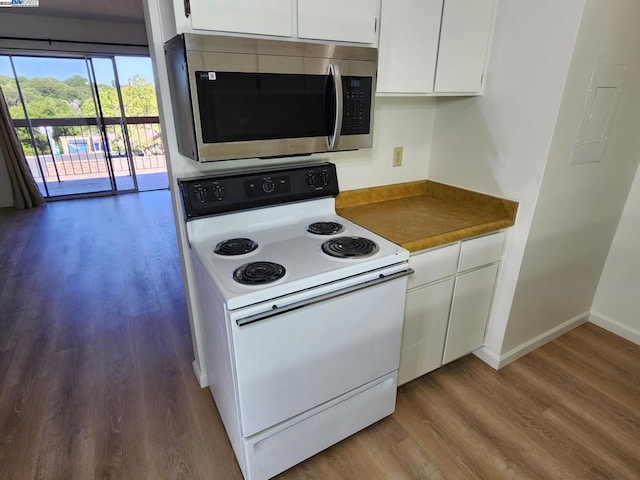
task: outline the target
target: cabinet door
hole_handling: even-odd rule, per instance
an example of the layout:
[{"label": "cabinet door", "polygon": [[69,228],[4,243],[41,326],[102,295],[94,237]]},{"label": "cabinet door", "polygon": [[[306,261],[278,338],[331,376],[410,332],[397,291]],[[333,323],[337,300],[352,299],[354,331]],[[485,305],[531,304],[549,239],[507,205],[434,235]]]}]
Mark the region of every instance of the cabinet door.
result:
[{"label": "cabinet door", "polygon": [[377,91],[381,93],[429,93],[433,91],[435,69],[438,50],[438,41],[443,0],[385,0],[382,4],[379,47],[379,58]]},{"label": "cabinet door", "polygon": [[191,24],[194,29],[282,36],[292,36],[292,0],[190,0],[191,12]]},{"label": "cabinet door", "polygon": [[375,43],[377,0],[298,0],[298,34],[299,38],[330,40],[371,44]]},{"label": "cabinet door", "polygon": [[442,19],[437,67],[434,92],[480,92],[482,87],[482,78],[485,67],[493,21],[495,0],[445,0]]},{"label": "cabinet door", "polygon": [[398,380],[399,385],[405,383],[429,372],[441,366],[444,345],[454,280],[451,278],[445,281],[414,289],[407,293],[405,308],[400,365]]},{"label": "cabinet door", "polygon": [[456,277],[443,360],[443,363],[447,363],[469,353],[483,345],[485,331],[490,311],[498,267],[497,263],[460,275]]}]

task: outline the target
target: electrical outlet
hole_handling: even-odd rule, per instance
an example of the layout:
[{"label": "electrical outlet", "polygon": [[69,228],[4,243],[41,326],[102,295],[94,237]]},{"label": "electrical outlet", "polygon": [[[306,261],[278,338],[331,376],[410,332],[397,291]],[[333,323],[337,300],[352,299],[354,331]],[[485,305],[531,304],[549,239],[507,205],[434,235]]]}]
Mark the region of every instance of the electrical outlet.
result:
[{"label": "electrical outlet", "polygon": [[393,151],[393,161],[392,165],[393,167],[397,167],[402,166],[403,156],[403,147],[399,146],[401,147],[395,147]]}]

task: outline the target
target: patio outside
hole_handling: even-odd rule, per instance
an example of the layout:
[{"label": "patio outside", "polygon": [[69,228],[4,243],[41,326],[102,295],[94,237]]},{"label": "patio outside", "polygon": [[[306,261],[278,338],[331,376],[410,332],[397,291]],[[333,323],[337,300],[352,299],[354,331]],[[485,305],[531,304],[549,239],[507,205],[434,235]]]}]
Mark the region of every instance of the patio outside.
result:
[{"label": "patio outside", "polygon": [[[146,57],[86,57],[80,58],[12,56],[0,56],[0,84],[19,138],[32,173],[45,197],[109,193],[169,188],[155,89],[152,79],[150,59]],[[118,82],[118,76],[130,75],[125,85]]]}]

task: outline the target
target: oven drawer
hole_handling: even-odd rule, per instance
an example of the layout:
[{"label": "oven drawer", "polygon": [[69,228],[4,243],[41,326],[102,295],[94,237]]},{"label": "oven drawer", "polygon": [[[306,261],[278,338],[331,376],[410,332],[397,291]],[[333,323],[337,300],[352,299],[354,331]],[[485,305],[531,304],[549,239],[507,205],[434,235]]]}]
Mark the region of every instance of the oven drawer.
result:
[{"label": "oven drawer", "polygon": [[275,428],[268,430],[246,440],[247,470],[244,477],[254,479],[270,478],[379,420],[393,413],[395,406],[397,387],[396,373],[394,372],[363,387],[324,404],[316,409]]},{"label": "oven drawer", "polygon": [[407,280],[405,276],[316,302],[311,301],[308,306],[290,310],[241,326],[235,321],[231,322],[233,341],[233,356],[237,380],[242,434],[248,437],[392,372],[398,368],[399,362],[405,293]]}]

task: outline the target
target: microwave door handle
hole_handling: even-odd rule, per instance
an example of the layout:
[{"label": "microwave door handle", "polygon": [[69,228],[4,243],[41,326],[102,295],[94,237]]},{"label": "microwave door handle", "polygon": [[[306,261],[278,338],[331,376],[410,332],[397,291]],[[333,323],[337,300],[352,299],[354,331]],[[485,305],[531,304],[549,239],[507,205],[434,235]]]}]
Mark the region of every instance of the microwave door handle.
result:
[{"label": "microwave door handle", "polygon": [[335,64],[330,64],[328,69],[330,74],[334,79],[334,91],[336,102],[334,128],[332,134],[327,138],[328,150],[334,150],[337,146],[340,138],[343,116],[343,94],[341,74],[339,65]]}]

